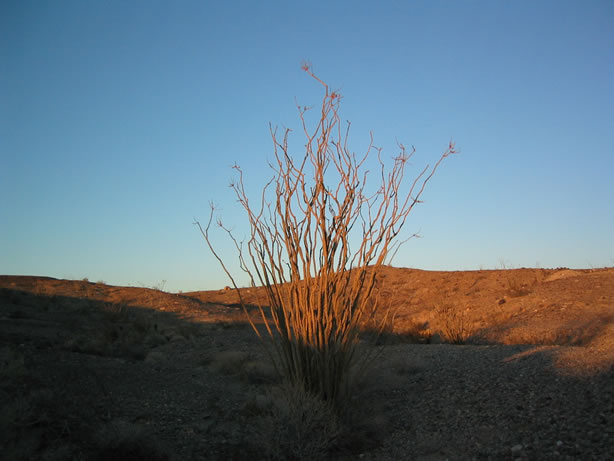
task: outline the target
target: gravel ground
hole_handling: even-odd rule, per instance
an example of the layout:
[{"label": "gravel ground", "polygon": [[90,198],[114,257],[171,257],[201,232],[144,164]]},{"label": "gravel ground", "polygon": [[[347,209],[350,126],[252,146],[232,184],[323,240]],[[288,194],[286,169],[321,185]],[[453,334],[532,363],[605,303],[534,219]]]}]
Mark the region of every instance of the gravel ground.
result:
[{"label": "gravel ground", "polygon": [[[303,424],[301,411],[271,414],[270,384],[277,382],[255,335],[241,319],[241,310],[211,302],[210,296],[229,297],[226,291],[202,294],[203,300],[151,290],[40,278],[0,276],[0,327],[0,447],[0,459],[85,460],[129,436],[133,448],[152,450],[157,447],[174,461],[266,459],[266,454],[297,440],[288,421]],[[328,424],[324,424],[323,437],[310,427],[302,433],[308,446],[337,437],[332,460],[414,460],[614,460],[614,278],[610,269],[594,272],[517,270],[447,273],[389,270],[387,280],[399,288],[390,292],[396,305],[411,299],[401,319],[409,325],[438,320],[412,311],[411,306],[434,306],[437,298],[402,291],[413,283],[432,295],[458,292],[473,296],[471,306],[461,311],[470,319],[488,321],[499,339],[488,345],[402,344],[403,335],[382,346],[369,381],[355,395],[352,423],[345,425],[340,436],[331,435]],[[521,346],[510,343],[527,337],[545,345],[550,337],[567,346]],[[509,286],[524,286],[533,280],[529,294],[508,297]],[[295,409],[278,398],[279,408]],[[323,420],[315,418],[310,423],[319,429]],[[139,459],[155,459],[150,454]]]},{"label": "gravel ground", "polygon": [[378,460],[412,459],[417,460],[487,460],[510,459],[514,460],[579,459],[614,460],[614,374],[611,369],[596,374],[590,367],[572,372],[561,369],[557,357],[575,348],[576,355],[591,352],[577,347],[410,345],[386,347],[388,372],[404,377],[385,395],[391,422],[391,432],[380,449],[364,454],[361,459]]}]

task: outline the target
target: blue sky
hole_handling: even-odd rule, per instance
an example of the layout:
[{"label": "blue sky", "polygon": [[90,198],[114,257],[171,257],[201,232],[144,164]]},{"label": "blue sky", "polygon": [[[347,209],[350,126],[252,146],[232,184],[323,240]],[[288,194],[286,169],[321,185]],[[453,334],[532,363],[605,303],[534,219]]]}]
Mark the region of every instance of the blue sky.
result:
[{"label": "blue sky", "polygon": [[[396,140],[417,147],[410,173],[437,159],[452,138],[462,153],[446,161],[423,195],[425,201],[407,222],[406,235],[419,231],[423,238],[410,240],[395,257],[396,266],[446,270],[510,267],[597,267],[614,265],[614,147],[614,3],[610,1],[537,1],[299,2],[7,1],[0,4],[0,273],[103,280],[117,285],[154,286],[165,280],[167,290],[215,289],[229,284],[192,222],[208,219],[208,201],[215,201],[225,222],[243,236],[245,220],[228,187],[235,161],[243,167],[250,190],[257,191],[270,176],[265,163],[273,154],[267,123],[299,129],[295,100],[304,105],[319,104],[322,89],[299,68],[302,60],[310,60],[317,75],[343,94],[341,117],[352,122],[351,148],[360,153],[366,148],[370,130],[388,158],[396,155]],[[222,234],[215,236],[219,250],[231,263],[235,258]],[[303,140],[297,132],[291,140],[299,155]]]}]

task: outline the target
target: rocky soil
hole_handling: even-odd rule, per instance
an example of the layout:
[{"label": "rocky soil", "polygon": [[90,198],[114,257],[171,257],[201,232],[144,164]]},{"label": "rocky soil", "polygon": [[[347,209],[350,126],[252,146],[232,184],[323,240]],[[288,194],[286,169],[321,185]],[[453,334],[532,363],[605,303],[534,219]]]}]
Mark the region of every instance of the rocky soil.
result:
[{"label": "rocky soil", "polygon": [[[0,276],[0,458],[5,459],[85,460],[120,459],[226,460],[231,459],[362,459],[383,460],[614,459],[614,270],[525,269],[489,271],[437,272],[385,268],[378,282],[378,293],[395,313],[394,320],[375,346],[367,346],[375,356],[374,366],[353,399],[351,416],[341,425],[310,397],[283,388],[264,348],[246,322],[233,290],[176,294],[156,290],[36,277]],[[254,289],[245,292],[248,302],[256,305],[263,295]]]}]

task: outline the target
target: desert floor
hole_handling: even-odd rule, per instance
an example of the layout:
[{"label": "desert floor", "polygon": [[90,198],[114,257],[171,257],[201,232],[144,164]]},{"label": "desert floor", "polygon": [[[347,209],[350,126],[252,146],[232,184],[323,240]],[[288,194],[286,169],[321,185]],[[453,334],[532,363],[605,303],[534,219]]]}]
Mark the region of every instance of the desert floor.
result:
[{"label": "desert floor", "polygon": [[[374,345],[367,342],[373,335],[365,334],[365,353],[374,358],[371,369],[352,394],[351,416],[343,422],[334,421],[315,400],[283,385],[270,362],[268,351],[248,324],[233,290],[173,294],[153,289],[109,286],[103,283],[20,276],[0,276],[0,457],[7,460],[258,459],[411,459],[418,460],[493,459],[614,459],[614,268],[586,270],[530,269],[437,272],[385,267],[378,280],[377,297],[393,318]],[[244,290],[248,304],[255,305],[264,298],[258,289]]]}]

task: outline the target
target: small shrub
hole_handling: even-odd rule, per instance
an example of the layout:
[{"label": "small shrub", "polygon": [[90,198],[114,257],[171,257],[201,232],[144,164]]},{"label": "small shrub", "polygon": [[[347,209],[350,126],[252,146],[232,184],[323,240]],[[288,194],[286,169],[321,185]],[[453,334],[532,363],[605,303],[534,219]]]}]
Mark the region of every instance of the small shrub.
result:
[{"label": "small shrub", "polygon": [[209,367],[213,370],[220,373],[230,375],[239,375],[242,371],[244,365],[250,358],[248,353],[241,351],[224,351],[215,355]]},{"label": "small shrub", "polygon": [[152,286],[151,289],[161,292],[165,292],[164,289],[167,281],[165,280],[161,280],[159,283]]},{"label": "small shrub", "polygon": [[163,363],[168,360],[168,356],[165,354],[159,351],[153,350],[155,351],[150,351],[145,358],[144,362],[148,363],[153,364],[158,364]]},{"label": "small shrub", "polygon": [[45,284],[42,282],[36,281],[34,282],[33,293],[37,296],[45,296],[47,293],[47,288]]},{"label": "small shrub", "polygon": [[157,331],[153,330],[147,333],[143,339],[143,343],[149,347],[157,347],[166,344],[169,340],[163,335]]},{"label": "small shrub", "polygon": [[261,450],[266,458],[274,460],[310,460],[325,459],[333,447],[340,432],[340,426],[336,415],[332,407],[317,396],[305,391],[301,385],[295,384],[284,384],[277,388],[268,396],[260,400],[257,405],[263,412],[258,425],[259,429],[257,434]]},{"label": "small shrub", "polygon": [[432,335],[428,322],[421,322],[414,319],[410,319],[403,322],[397,321],[395,325],[395,330],[396,334],[401,340],[401,342],[410,343],[429,343]]},{"label": "small shrub", "polygon": [[252,360],[245,363],[242,368],[248,382],[253,384],[274,383],[279,380],[279,376],[274,366],[270,363],[259,360]]},{"label": "small shrub", "polygon": [[178,334],[182,336],[187,339],[194,340],[202,335],[203,328],[202,324],[196,323],[182,323],[177,329]]},{"label": "small shrub", "polygon": [[525,296],[531,293],[531,290],[526,283],[521,283],[516,279],[511,276],[507,278],[507,292],[510,297],[520,297]]},{"label": "small shrub", "polygon": [[442,338],[444,341],[453,344],[464,344],[471,335],[472,332],[465,319],[464,313],[460,312],[453,304],[443,304],[436,309],[436,315],[439,321]]},{"label": "small shrub", "polygon": [[128,318],[128,310],[125,304],[119,303],[105,302],[102,306],[102,312],[106,319],[112,322],[117,322],[126,321]]}]

